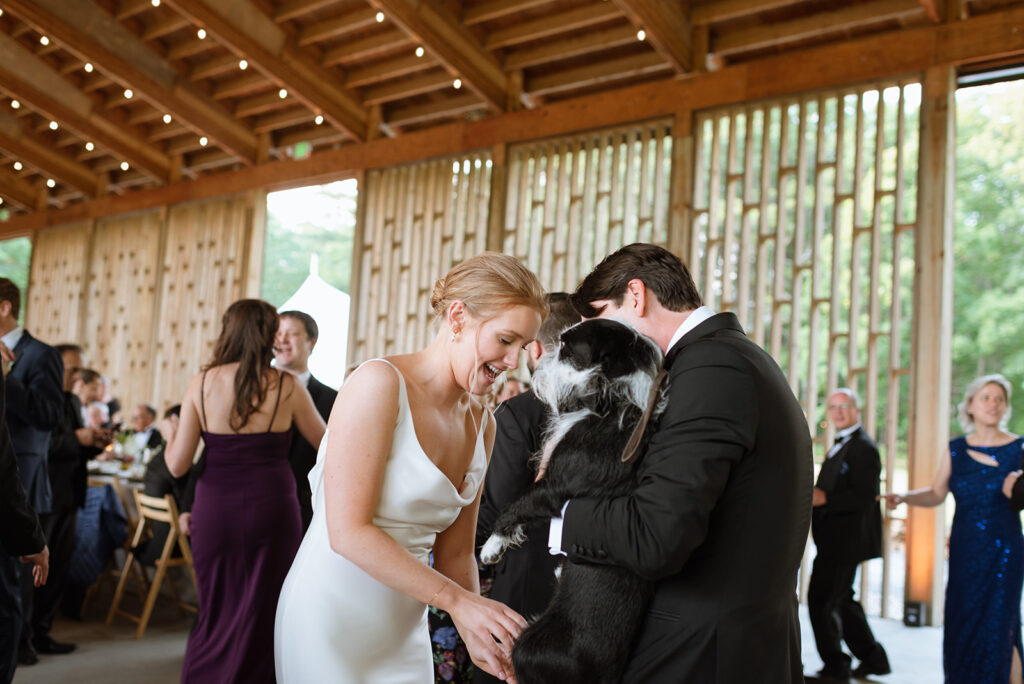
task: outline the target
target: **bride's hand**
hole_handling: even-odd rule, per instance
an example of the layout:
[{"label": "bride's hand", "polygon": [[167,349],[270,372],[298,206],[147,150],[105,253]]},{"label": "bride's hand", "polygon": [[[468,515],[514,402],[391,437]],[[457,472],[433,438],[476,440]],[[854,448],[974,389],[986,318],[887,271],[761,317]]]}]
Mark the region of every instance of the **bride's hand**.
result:
[{"label": "bride's hand", "polygon": [[460,588],[448,612],[452,618],[458,632],[463,639],[474,663],[491,675],[509,682],[515,681],[511,658],[513,642],[527,625],[526,619],[503,604],[477,595]]}]

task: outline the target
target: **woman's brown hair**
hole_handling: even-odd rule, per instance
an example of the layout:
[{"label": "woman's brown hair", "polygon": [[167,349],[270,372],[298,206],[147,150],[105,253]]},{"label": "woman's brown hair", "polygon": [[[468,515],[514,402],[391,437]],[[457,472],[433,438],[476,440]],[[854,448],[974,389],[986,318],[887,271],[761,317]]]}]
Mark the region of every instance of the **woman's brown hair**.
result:
[{"label": "woman's brown hair", "polygon": [[242,299],[230,305],[222,318],[222,328],[214,350],[213,358],[204,370],[231,363],[239,363],[234,382],[235,401],[229,424],[236,432],[242,429],[264,401],[269,387],[269,375],[270,363],[273,357],[273,344],[278,325],[278,314],[272,305],[262,300],[254,299]]}]

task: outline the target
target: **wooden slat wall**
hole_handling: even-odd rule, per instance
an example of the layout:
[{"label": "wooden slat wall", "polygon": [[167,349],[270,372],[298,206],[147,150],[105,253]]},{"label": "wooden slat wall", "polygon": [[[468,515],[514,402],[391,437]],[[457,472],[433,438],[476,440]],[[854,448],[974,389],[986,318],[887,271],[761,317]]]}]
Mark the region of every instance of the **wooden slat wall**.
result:
[{"label": "wooden slat wall", "polygon": [[[879,441],[884,463],[883,490],[892,489],[897,453],[905,453],[907,435],[898,429],[908,405],[916,201],[918,130],[921,91],[918,82],[876,84],[699,113],[695,127],[696,155],[691,267],[709,307],[736,312],[752,339],[769,350],[784,371],[804,409],[818,446],[816,462],[833,435],[823,410],[827,392],[838,386],[851,386],[862,396],[864,428]],[[888,615],[889,543],[883,561],[882,606],[870,605],[871,611]]]},{"label": "wooden slat wall", "polygon": [[[85,348],[87,364],[110,378],[112,391],[126,410],[140,402],[152,402],[160,410],[180,401],[189,380],[208,359],[220,325],[220,317],[231,302],[249,294],[247,272],[254,220],[259,221],[266,193],[249,193],[208,201],[179,205],[172,208],[41,230],[35,242],[25,325],[47,343],[77,342]],[[254,228],[261,233],[266,229],[261,222]]]},{"label": "wooden slat wall", "polygon": [[38,232],[33,247],[32,266],[25,313],[25,327],[41,340],[54,344],[75,341],[80,333],[80,317],[84,309],[87,255],[89,249],[92,221],[85,221]]},{"label": "wooden slat wall", "polygon": [[604,256],[624,245],[639,241],[667,245],[667,218],[672,155],[671,123],[664,120],[513,146],[508,149],[507,200],[500,243],[503,251],[521,258],[536,273],[550,291],[570,291]]},{"label": "wooden slat wall", "polygon": [[491,169],[491,159],[487,152],[368,172],[361,198],[363,220],[358,227],[353,259],[359,261],[356,271],[359,275],[353,294],[353,317],[349,345],[349,362],[357,362],[383,355],[411,351],[427,345],[433,333],[433,315],[428,304],[435,281],[461,260],[485,250],[487,242],[487,224]]}]

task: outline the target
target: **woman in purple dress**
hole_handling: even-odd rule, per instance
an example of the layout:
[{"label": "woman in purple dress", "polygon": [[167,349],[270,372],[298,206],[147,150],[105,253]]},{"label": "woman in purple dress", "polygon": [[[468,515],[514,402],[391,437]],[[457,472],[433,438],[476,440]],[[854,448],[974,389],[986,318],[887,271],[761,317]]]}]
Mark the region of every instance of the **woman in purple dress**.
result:
[{"label": "woman in purple dress", "polygon": [[189,638],[182,673],[182,682],[274,682],[273,637],[275,611],[279,593],[301,539],[301,524],[294,479],[288,461],[292,422],[312,445],[320,442],[326,428],[305,387],[291,376],[270,367],[278,318],[275,309],[265,301],[248,299],[235,302],[226,311],[212,361],[192,379],[182,404],[180,423],[167,424],[166,465],[174,477],[185,473],[191,464],[201,435],[205,445],[205,469],[197,482],[191,520],[191,538],[198,588],[198,621]]}]

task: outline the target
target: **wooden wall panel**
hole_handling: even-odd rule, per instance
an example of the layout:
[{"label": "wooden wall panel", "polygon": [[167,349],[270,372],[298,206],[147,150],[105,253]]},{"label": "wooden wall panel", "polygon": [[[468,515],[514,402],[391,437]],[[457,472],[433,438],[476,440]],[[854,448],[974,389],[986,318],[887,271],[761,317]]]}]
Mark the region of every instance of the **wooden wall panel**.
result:
[{"label": "wooden wall panel", "polygon": [[87,289],[89,304],[86,311],[83,339],[89,341],[87,364],[101,371],[110,381],[110,392],[121,400],[126,418],[132,407],[142,402],[153,402],[152,375],[157,264],[163,212],[155,211],[97,221],[93,242]]},{"label": "wooden wall panel", "polygon": [[350,363],[389,354],[413,351],[426,345],[434,333],[433,318],[429,302],[435,281],[457,263],[486,249],[491,169],[489,153],[477,153],[458,157],[442,158],[423,163],[368,172],[360,201],[362,219],[358,227],[353,259],[358,261],[358,279],[353,288],[353,323],[348,355]]},{"label": "wooden wall panel", "polygon": [[38,232],[33,247],[32,265],[25,315],[25,327],[38,338],[49,344],[59,344],[79,340],[80,318],[84,310],[85,286],[92,225],[92,221],[84,221]]}]

